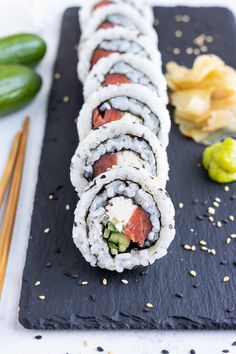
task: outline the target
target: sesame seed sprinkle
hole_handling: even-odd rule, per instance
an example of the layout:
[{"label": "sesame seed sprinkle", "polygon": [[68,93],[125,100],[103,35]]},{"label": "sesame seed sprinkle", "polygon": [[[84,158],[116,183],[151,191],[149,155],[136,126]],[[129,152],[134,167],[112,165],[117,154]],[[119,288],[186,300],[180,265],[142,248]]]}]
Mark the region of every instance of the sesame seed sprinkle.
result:
[{"label": "sesame seed sprinkle", "polygon": [[153,308],[153,304],[149,303],[148,302],[145,306],[148,308],[151,308],[149,309]]},{"label": "sesame seed sprinkle", "polygon": [[215,213],[215,209],[213,207],[209,207],[208,209],[208,213],[211,215],[214,215]]},{"label": "sesame seed sprinkle", "polygon": [[189,274],[194,277],[198,276],[197,275],[196,271],[192,270],[191,270]]},{"label": "sesame seed sprinkle", "polygon": [[88,285],[88,281],[82,281],[81,284],[83,286]]},{"label": "sesame seed sprinkle", "polygon": [[226,240],[226,243],[229,244],[231,243],[231,238],[229,236]]},{"label": "sesame seed sprinkle", "polygon": [[203,240],[202,239],[199,243],[199,244],[204,246],[207,245],[207,242]]},{"label": "sesame seed sprinkle", "polygon": [[208,251],[208,248],[204,246],[203,247],[202,245],[201,250],[206,251]]},{"label": "sesame seed sprinkle", "polygon": [[36,281],[34,284],[36,286],[38,286],[42,283],[40,281]]},{"label": "sesame seed sprinkle", "polygon": [[211,222],[214,222],[214,218],[211,216],[207,219]]},{"label": "sesame seed sprinkle", "polygon": [[183,36],[183,32],[179,30],[178,29],[175,33],[175,35],[177,38],[181,38]]},{"label": "sesame seed sprinkle", "polygon": [[50,228],[46,228],[45,230],[44,228],[44,233],[47,234],[50,232]]},{"label": "sesame seed sprinkle", "polygon": [[228,276],[224,276],[223,281],[224,282],[228,282],[230,279],[230,277]]},{"label": "sesame seed sprinkle", "polygon": [[53,200],[54,199],[54,195],[53,194],[49,194],[48,198],[49,200]]},{"label": "sesame seed sprinkle", "polygon": [[219,220],[217,223],[217,227],[219,228],[222,227],[222,224]]},{"label": "sesame seed sprinkle", "polygon": [[184,205],[181,201],[181,203],[179,203],[179,207],[181,210],[184,206]]},{"label": "sesame seed sprinkle", "polygon": [[215,207],[219,207],[219,203],[216,201],[214,201],[213,204]]},{"label": "sesame seed sprinkle", "polygon": [[67,103],[68,101],[69,103],[69,97],[68,96],[64,96],[63,98],[63,102]]},{"label": "sesame seed sprinkle", "polygon": [[70,210],[70,205],[68,204],[66,204],[65,208],[67,211]]},{"label": "sesame seed sprinkle", "polygon": [[232,234],[230,235],[231,239],[236,239],[236,234]]},{"label": "sesame seed sprinkle", "polygon": [[102,279],[102,283],[105,287],[106,286],[108,282],[106,278],[104,278]]},{"label": "sesame seed sprinkle", "polygon": [[218,197],[216,197],[215,200],[218,204],[219,203],[221,202],[221,199]]},{"label": "sesame seed sprinkle", "polygon": [[235,219],[233,215],[230,215],[229,218],[230,221],[234,221]]},{"label": "sesame seed sprinkle", "polygon": [[121,282],[126,285],[128,284],[128,280],[124,279],[122,279]]},{"label": "sesame seed sprinkle", "polygon": [[225,186],[224,189],[225,192],[229,192],[229,186]]},{"label": "sesame seed sprinkle", "polygon": [[45,300],[46,299],[45,295],[39,295],[39,297],[37,297],[41,300]]}]

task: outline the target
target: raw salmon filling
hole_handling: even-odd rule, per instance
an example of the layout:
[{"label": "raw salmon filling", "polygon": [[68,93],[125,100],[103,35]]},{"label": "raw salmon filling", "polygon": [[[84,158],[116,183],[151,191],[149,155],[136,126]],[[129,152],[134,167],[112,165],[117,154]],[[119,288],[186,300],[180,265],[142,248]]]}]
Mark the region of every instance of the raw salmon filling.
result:
[{"label": "raw salmon filling", "polygon": [[158,118],[151,111],[149,107],[137,100],[132,98],[126,97],[114,97],[104,102],[92,112],[92,124],[93,130],[107,123],[123,119],[126,119],[130,121],[135,121],[143,124],[146,121],[146,125],[151,127],[154,123],[153,132],[158,133],[160,129],[160,122]]},{"label": "raw salmon filling", "polygon": [[98,146],[97,146],[95,150],[91,150],[86,160],[84,168],[84,177],[89,181],[101,174],[105,172],[114,166],[130,166],[139,168],[143,168],[155,176],[157,168],[155,157],[151,147],[144,139],[140,139],[137,137],[126,135],[122,135],[105,141]]},{"label": "raw salmon filling", "polygon": [[103,190],[95,197],[90,207],[87,218],[87,222],[89,233],[89,237],[93,238],[95,234],[99,239],[102,235],[108,247],[111,255],[115,256],[119,253],[123,253],[127,250],[137,249],[149,247],[158,240],[161,226],[160,219],[160,213],[156,204],[152,196],[147,192],[140,188],[138,184],[133,182],[116,180],[104,186]]},{"label": "raw salmon filling", "polygon": [[139,57],[149,58],[148,54],[147,53],[142,46],[135,42],[130,41],[125,39],[115,39],[113,40],[104,40],[94,51],[91,60],[91,67],[93,67],[101,58],[109,56],[112,54],[117,53],[127,53],[137,55],[141,56]]}]

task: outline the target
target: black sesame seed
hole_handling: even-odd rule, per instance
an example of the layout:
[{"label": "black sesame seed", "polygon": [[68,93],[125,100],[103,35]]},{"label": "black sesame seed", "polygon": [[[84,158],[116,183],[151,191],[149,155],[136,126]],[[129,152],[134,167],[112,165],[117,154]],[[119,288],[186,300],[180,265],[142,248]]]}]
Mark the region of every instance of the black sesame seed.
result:
[{"label": "black sesame seed", "polygon": [[100,175],[102,176],[99,178],[103,179],[107,177],[105,175]]},{"label": "black sesame seed", "polygon": [[77,223],[75,222],[74,221],[74,226],[77,227]]},{"label": "black sesame seed", "polygon": [[95,302],[96,300],[96,296],[92,294],[91,296],[90,294],[90,297],[91,301]]},{"label": "black sesame seed", "polygon": [[219,263],[222,265],[224,265],[228,264],[228,261],[227,260],[223,260]]},{"label": "black sesame seed", "polygon": [[225,225],[226,224],[229,222],[227,219],[223,219],[222,221]]},{"label": "black sesame seed", "polygon": [[36,335],[34,338],[38,340],[42,339],[42,336],[40,335]]},{"label": "black sesame seed", "polygon": [[61,250],[58,246],[55,250],[56,255],[57,254],[60,254],[61,252]]},{"label": "black sesame seed", "polygon": [[233,307],[229,307],[229,309],[228,307],[226,311],[229,313],[236,311],[235,310],[235,308]]},{"label": "black sesame seed", "polygon": [[233,264],[236,266],[236,262],[235,260]]},{"label": "black sesame seed", "polygon": [[183,298],[183,294],[178,292],[174,294],[176,295],[175,296],[179,298]]},{"label": "black sesame seed", "polygon": [[46,268],[51,268],[52,267],[52,263],[50,262],[49,261],[46,265]]},{"label": "black sesame seed", "polygon": [[225,349],[221,351],[224,353],[229,353],[229,350]]},{"label": "black sesame seed", "polygon": [[190,354],[196,354],[196,351],[193,349],[191,349],[190,352]]},{"label": "black sesame seed", "polygon": [[161,353],[164,354],[169,354],[169,351],[165,349],[163,349]]},{"label": "black sesame seed", "polygon": [[232,346],[236,346],[236,342],[235,340],[232,344]]},{"label": "black sesame seed", "polygon": [[197,220],[201,220],[199,221],[203,220],[203,217],[202,216],[197,216]]},{"label": "black sesame seed", "polygon": [[78,279],[79,278],[79,274],[77,273],[72,273],[71,276],[73,279]]},{"label": "black sesame seed", "polygon": [[68,277],[72,276],[70,275],[72,274],[68,271],[67,270],[63,271],[63,274]]},{"label": "black sesame seed", "polygon": [[64,186],[64,184],[58,184],[55,189],[57,191],[63,188]]},{"label": "black sesame seed", "polygon": [[230,197],[230,200],[236,200],[236,195],[234,195]]},{"label": "black sesame seed", "polygon": [[199,203],[199,199],[197,198],[193,200],[193,204],[198,204]]},{"label": "black sesame seed", "polygon": [[200,282],[198,282],[194,284],[193,285],[194,288],[198,288],[200,286]]},{"label": "black sesame seed", "polygon": [[103,352],[105,350],[103,348],[99,346],[98,348],[97,346],[97,351],[99,352]]}]

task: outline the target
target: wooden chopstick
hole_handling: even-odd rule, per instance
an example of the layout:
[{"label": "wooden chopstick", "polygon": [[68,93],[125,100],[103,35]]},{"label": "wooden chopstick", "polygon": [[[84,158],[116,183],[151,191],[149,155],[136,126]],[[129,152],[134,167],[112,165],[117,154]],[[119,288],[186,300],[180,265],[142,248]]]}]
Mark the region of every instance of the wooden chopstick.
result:
[{"label": "wooden chopstick", "polygon": [[12,183],[10,189],[9,195],[3,221],[2,227],[0,233],[0,296],[1,296],[7,265],[8,257],[12,236],[15,219],[18,202],[21,182],[22,178],[25,156],[26,147],[29,130],[29,118],[27,117],[24,122],[22,135],[20,140],[20,144],[15,166],[13,176]]},{"label": "wooden chopstick", "polygon": [[4,173],[0,181],[0,208],[1,208],[5,195],[10,179],[12,175],[16,160],[17,155],[18,153],[21,136],[21,132],[18,132],[15,137],[13,142],[12,146],[8,159],[6,167],[4,171]]}]

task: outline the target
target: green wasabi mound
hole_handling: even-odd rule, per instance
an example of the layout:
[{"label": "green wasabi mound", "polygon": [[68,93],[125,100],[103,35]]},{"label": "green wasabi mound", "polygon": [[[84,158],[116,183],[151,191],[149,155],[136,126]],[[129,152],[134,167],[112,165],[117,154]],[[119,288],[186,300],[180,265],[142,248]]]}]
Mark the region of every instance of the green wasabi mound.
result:
[{"label": "green wasabi mound", "polygon": [[220,142],[208,147],[204,150],[202,162],[205,169],[208,170],[209,177],[213,180],[219,183],[227,183],[231,182],[236,181],[236,140],[232,138],[228,138],[221,142]]}]

